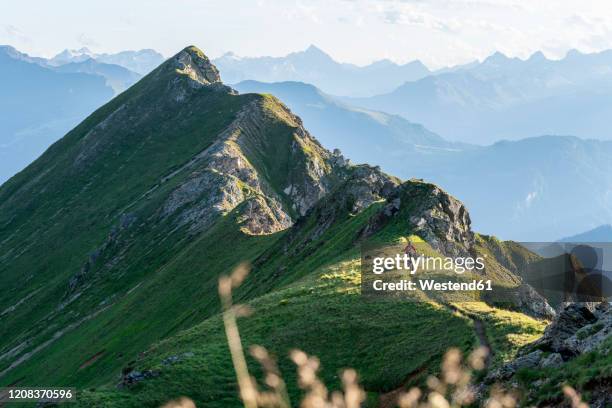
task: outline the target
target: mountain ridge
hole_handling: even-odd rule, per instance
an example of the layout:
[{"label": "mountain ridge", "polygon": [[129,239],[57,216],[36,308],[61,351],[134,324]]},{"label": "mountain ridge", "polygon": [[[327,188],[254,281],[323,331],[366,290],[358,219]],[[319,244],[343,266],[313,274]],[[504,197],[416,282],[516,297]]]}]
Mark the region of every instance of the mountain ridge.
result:
[{"label": "mountain ridge", "polygon": [[[551,241],[584,229],[584,225],[596,225],[611,220],[606,191],[593,186],[607,186],[611,181],[608,176],[609,164],[608,155],[612,153],[612,144],[608,141],[584,139],[573,136],[544,135],[515,140],[504,140],[485,146],[450,142],[421,125],[413,123],[397,116],[352,106],[324,93],[314,86],[297,82],[265,83],[246,81],[233,86],[241,92],[271,93],[282,100],[303,119],[305,124],[328,149],[338,148],[349,158],[357,162],[366,162],[381,166],[385,171],[403,178],[422,178],[437,183],[454,195],[461,198],[470,208],[475,227],[479,231],[518,241]],[[571,190],[575,193],[569,197],[566,192]],[[590,208],[579,212],[574,208]]]},{"label": "mountain ridge", "polygon": [[[376,396],[402,385],[417,368],[422,373],[417,382],[438,371],[443,354],[451,345],[467,353],[479,345],[472,318],[437,298],[422,302],[366,301],[359,292],[359,245],[365,242],[399,245],[419,241],[431,254],[483,254],[489,261],[484,275],[501,284],[517,284],[516,265],[528,257],[508,243],[474,234],[465,205],[435,185],[418,180],[402,181],[368,165],[350,165],[341,155],[325,150],[288,108],[271,95],[241,94],[221,82],[218,71],[198,48],[187,47],[95,112],[52,146],[40,158],[0,187],[0,310],[0,384],[23,386],[47,381],[80,389],[78,407],[128,407],[159,406],[175,396],[188,395],[212,407],[241,406],[222,329],[216,292],[218,278],[246,260],[253,266],[250,277],[234,294],[235,300],[255,306],[259,314],[246,322],[249,339],[269,346],[281,356],[295,346],[322,356],[327,366],[325,378],[336,385],[341,367],[354,367],[362,373],[368,390]],[[543,331],[543,323],[522,313],[500,309],[478,302],[476,311],[493,337],[497,365]],[[301,393],[294,384],[289,391],[295,399]]]}]

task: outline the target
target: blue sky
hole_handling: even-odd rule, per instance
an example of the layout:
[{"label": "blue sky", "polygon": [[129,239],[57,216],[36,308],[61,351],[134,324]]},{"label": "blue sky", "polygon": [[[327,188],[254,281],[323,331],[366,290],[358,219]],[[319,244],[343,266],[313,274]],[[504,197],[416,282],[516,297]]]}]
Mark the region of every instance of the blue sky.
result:
[{"label": "blue sky", "polygon": [[377,59],[388,58],[398,62],[420,59],[433,68],[482,58],[497,50],[512,56],[526,57],[535,51],[541,50],[550,58],[560,58],[572,47],[588,53],[612,47],[612,2],[605,0],[357,0],[106,0],[38,0],[22,1],[0,0],[0,44],[9,44],[34,55],[51,56],[65,48],[79,48],[85,46],[96,52],[111,52],[128,49],[154,48],[168,56],[189,44],[197,45],[213,58],[229,50],[244,56],[274,55],[279,56],[315,44],[340,61],[364,64]]}]

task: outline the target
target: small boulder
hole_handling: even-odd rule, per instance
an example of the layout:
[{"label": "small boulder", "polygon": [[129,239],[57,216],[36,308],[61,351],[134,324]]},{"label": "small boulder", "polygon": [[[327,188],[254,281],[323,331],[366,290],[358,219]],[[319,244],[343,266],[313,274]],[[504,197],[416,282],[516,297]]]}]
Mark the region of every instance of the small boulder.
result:
[{"label": "small boulder", "polygon": [[551,368],[558,367],[563,364],[563,359],[560,353],[552,353],[542,359],[540,363],[540,367],[543,368]]}]

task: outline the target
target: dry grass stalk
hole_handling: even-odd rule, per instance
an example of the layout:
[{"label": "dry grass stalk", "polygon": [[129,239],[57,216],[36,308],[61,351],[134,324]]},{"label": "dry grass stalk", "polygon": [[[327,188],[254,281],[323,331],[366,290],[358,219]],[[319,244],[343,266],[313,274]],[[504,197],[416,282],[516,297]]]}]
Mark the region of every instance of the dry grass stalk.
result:
[{"label": "dry grass stalk", "polygon": [[178,398],[180,399],[170,401],[161,407],[162,408],[196,408],[196,406],[194,402],[190,399],[185,397]]},{"label": "dry grass stalk", "polygon": [[357,373],[351,369],[344,370],[341,376],[344,390],[344,392],[337,391],[329,394],[326,386],[319,378],[317,373],[320,367],[320,363],[318,358],[308,355],[302,351],[298,350],[293,350],[289,355],[297,367],[298,377],[298,384],[305,394],[300,405],[303,408],[359,408],[365,399],[365,393],[358,383]]},{"label": "dry grass stalk", "polygon": [[249,374],[236,319],[237,315],[237,310],[233,303],[232,295],[233,289],[239,286],[249,273],[249,266],[246,264],[240,264],[233,272],[230,277],[224,276],[219,279],[219,292],[223,309],[223,320],[230,352],[237,377],[241,398],[244,404],[245,408],[258,408],[256,387],[252,378]]},{"label": "dry grass stalk", "polygon": [[570,386],[566,385],[563,388],[563,392],[565,396],[569,399],[572,405],[572,408],[588,408],[588,405],[582,401],[581,396],[575,389]]}]

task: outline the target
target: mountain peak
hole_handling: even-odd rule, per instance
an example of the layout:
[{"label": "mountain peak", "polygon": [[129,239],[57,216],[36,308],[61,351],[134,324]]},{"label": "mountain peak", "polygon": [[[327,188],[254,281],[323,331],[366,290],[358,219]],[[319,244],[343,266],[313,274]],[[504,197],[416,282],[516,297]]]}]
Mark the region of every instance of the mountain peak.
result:
[{"label": "mountain peak", "polygon": [[510,59],[506,56],[506,55],[499,51],[497,51],[491,55],[484,60],[484,63],[491,63],[495,64],[507,62],[506,61]]},{"label": "mountain peak", "polygon": [[565,58],[574,58],[579,57],[582,55],[583,55],[579,50],[575,49],[569,49],[566,54]]},{"label": "mountain peak", "polygon": [[311,44],[308,48],[301,52],[295,53],[293,55],[303,56],[312,61],[332,61],[333,59],[323,50],[316,46]]},{"label": "mountain peak", "polygon": [[538,62],[541,61],[546,61],[547,59],[545,55],[544,55],[542,51],[536,51],[527,59],[530,61]]},{"label": "mountain peak", "polygon": [[189,46],[184,49],[173,57],[170,62],[174,65],[177,72],[188,76],[192,79],[203,84],[208,85],[216,83],[222,83],[221,78],[218,70],[206,55],[198,48],[194,46]]},{"label": "mountain peak", "polygon": [[308,47],[304,52],[312,54],[323,54],[327,55],[325,52],[318,47],[313,44],[312,44],[308,46]]}]

